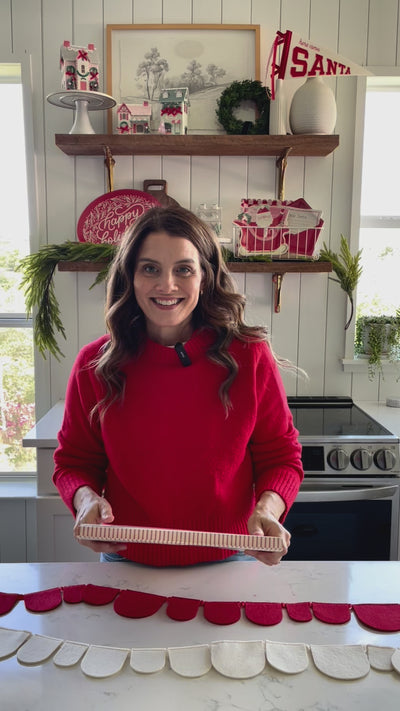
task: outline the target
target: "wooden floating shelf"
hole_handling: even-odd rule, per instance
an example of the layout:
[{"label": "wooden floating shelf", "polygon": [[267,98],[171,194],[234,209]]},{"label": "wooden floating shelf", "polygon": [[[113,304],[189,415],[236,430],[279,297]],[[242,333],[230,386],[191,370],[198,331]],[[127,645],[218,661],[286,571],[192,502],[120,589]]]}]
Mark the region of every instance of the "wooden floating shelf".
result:
[{"label": "wooden floating shelf", "polygon": [[[281,307],[281,296],[283,276],[287,273],[311,273],[332,272],[332,264],[329,262],[318,261],[288,260],[280,260],[272,262],[227,262],[228,269],[232,272],[237,273],[271,273],[274,286],[274,311],[279,314]],[[61,261],[57,263],[59,271],[64,272],[98,272],[105,268],[109,262],[103,261],[99,262],[81,261]]]},{"label": "wooden floating shelf", "polygon": [[106,147],[110,150],[112,155],[188,155],[227,156],[280,156],[290,149],[290,156],[310,156],[323,157],[333,152],[339,144],[339,135],[227,135],[184,135],[180,136],[151,134],[125,136],[110,134],[55,134],[55,143],[67,155],[104,156]]},{"label": "wooden floating shelf", "polygon": [[332,272],[332,264],[329,262],[316,261],[286,260],[282,260],[270,262],[228,262],[227,265],[231,272],[260,272],[277,274],[294,273],[311,273]]},{"label": "wooden floating shelf", "polygon": [[[227,265],[231,272],[240,273],[271,273],[275,274],[296,273],[311,273],[332,272],[332,266],[330,262],[316,261],[284,260],[269,262],[228,262]],[[108,262],[74,261],[61,261],[57,264],[59,272],[99,272],[107,266]]]}]

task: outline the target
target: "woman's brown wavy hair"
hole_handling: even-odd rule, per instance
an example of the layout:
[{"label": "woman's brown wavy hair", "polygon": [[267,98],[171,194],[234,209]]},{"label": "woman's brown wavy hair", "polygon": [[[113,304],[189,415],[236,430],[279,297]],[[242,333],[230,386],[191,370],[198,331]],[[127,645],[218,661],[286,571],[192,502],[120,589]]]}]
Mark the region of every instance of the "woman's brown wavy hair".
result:
[{"label": "woman's brown wavy hair", "polygon": [[182,237],[189,240],[197,249],[203,274],[202,289],[198,303],[193,313],[193,328],[207,327],[215,330],[216,338],[208,352],[208,359],[226,368],[227,376],[220,388],[219,396],[227,413],[230,406],[229,389],[238,372],[238,365],[227,349],[233,338],[252,341],[267,341],[267,333],[263,327],[245,325],[244,320],[245,298],[235,291],[232,279],[223,259],[218,241],[211,229],[191,211],[180,207],[156,208],[149,210],[129,228],[121,243],[110,269],[107,289],[106,312],[106,323],[111,337],[96,362],[95,374],[105,386],[105,396],[94,409],[104,413],[109,405],[123,397],[125,383],[121,367],[130,359],[140,353],[146,337],[146,324],[144,316],[136,300],[133,284],[138,255],[144,241],[150,233],[163,232],[172,237]]}]

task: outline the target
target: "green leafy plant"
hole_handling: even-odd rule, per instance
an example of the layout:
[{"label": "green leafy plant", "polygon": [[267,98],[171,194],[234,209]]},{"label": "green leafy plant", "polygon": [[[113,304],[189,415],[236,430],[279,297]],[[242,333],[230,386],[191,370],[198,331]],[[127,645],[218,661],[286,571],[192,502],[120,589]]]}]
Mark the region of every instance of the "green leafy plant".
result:
[{"label": "green leafy plant", "polygon": [[357,251],[355,255],[351,253],[347,239],[341,234],[340,250],[338,254],[329,249],[324,242],[319,258],[322,261],[327,261],[331,262],[333,270],[338,278],[332,280],[338,283],[348,296],[351,308],[349,317],[345,325],[345,330],[347,330],[350,324],[354,314],[354,299],[353,294],[362,272],[361,258],[362,250]]},{"label": "green leafy plant", "polygon": [[57,343],[57,334],[61,334],[65,340],[66,336],[54,287],[54,273],[60,261],[84,261],[104,263],[91,288],[100,283],[106,278],[110,263],[116,252],[116,246],[112,244],[98,244],[68,241],[58,245],[48,245],[43,247],[37,252],[24,257],[17,266],[17,270],[22,272],[21,288],[24,292],[27,315],[29,316],[36,310],[34,318],[34,341],[40,353],[45,358],[47,350],[58,359],[63,355]]},{"label": "green leafy plant", "polygon": [[400,359],[400,309],[398,309],[395,316],[388,316],[384,315],[378,316],[359,316],[356,321],[355,342],[355,351],[356,355],[361,356],[366,355],[368,358],[368,370],[370,381],[374,378],[377,372],[381,373],[383,378],[382,359],[385,358],[392,363],[399,363]]}]

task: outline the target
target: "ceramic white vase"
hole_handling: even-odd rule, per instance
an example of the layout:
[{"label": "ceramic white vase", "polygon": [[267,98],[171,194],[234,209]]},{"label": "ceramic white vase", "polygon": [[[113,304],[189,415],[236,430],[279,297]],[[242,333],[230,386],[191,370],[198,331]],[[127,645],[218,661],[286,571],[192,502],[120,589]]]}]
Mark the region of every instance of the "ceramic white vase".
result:
[{"label": "ceramic white vase", "polygon": [[332,90],[326,85],[321,77],[309,77],[306,81],[295,93],[293,97],[290,109],[289,118],[290,126],[293,134],[332,134],[335,127],[337,115],[335,98]]}]

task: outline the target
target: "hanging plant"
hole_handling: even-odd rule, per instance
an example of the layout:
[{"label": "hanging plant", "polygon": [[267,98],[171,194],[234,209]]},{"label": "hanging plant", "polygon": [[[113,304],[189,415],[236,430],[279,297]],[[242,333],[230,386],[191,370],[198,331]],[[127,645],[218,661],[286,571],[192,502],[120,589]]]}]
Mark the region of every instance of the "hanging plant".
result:
[{"label": "hanging plant", "polygon": [[345,291],[349,299],[351,308],[350,315],[345,325],[345,330],[347,330],[350,324],[354,314],[354,299],[353,294],[362,272],[361,258],[362,250],[360,250],[354,255],[352,255],[347,241],[345,237],[341,234],[340,250],[339,254],[332,251],[324,244],[319,256],[320,260],[331,262],[333,270],[338,278],[333,280],[340,284],[341,288]]},{"label": "hanging plant", "polygon": [[355,352],[357,356],[363,356],[368,358],[368,371],[369,379],[373,380],[377,372],[381,373],[383,378],[382,358],[386,358],[390,363],[398,365],[400,360],[400,309],[398,309],[395,316],[379,315],[381,316],[359,316],[356,321],[355,342]]},{"label": "hanging plant", "polygon": [[[243,82],[235,81],[223,91],[217,102],[217,107],[216,114],[219,122],[228,134],[269,134],[270,96],[269,91],[257,80],[244,80]],[[257,111],[258,117],[255,122],[238,120],[234,115],[234,109],[238,108],[243,101],[252,101],[255,105]]]},{"label": "hanging plant", "polygon": [[91,288],[100,283],[106,278],[110,263],[116,252],[116,245],[103,243],[99,244],[68,241],[58,245],[48,245],[41,248],[38,252],[24,257],[17,266],[17,270],[22,272],[21,288],[24,292],[27,315],[30,316],[37,309],[34,319],[34,342],[42,356],[46,357],[47,350],[59,360],[63,355],[57,343],[57,333],[66,338],[65,330],[61,320],[60,311],[54,288],[54,273],[60,261],[77,261],[104,262],[104,268],[100,270]]}]

